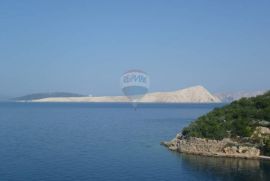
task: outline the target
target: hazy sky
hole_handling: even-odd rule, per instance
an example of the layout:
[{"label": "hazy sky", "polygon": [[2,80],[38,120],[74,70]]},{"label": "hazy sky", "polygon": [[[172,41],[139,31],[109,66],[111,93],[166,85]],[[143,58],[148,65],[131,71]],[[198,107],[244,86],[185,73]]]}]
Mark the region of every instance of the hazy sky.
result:
[{"label": "hazy sky", "polygon": [[270,1],[264,0],[257,1],[251,0],[202,1],[160,0],[125,0],[121,1],[113,0],[104,1],[100,0],[94,1],[89,0],[81,1],[69,0],[23,1],[1,0],[0,5],[0,94],[9,95],[18,95],[36,92],[63,91],[97,95],[121,95],[119,81],[121,74],[127,70],[135,68],[144,70],[151,76],[151,91],[173,90],[199,84],[204,86],[212,92],[236,91],[241,90],[258,90],[270,88]]}]

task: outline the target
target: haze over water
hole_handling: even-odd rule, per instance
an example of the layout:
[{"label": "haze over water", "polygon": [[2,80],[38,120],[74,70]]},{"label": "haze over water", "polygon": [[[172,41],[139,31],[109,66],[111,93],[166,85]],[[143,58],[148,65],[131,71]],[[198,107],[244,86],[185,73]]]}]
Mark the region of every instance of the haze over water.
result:
[{"label": "haze over water", "polygon": [[129,180],[139,181],[194,180],[270,180],[270,162],[265,161],[221,158],[214,158],[180,154],[172,152],[160,145],[160,141],[169,140],[192,120],[221,104],[152,104],[140,105],[135,112],[130,104],[114,104],[68,103],[64,104],[58,103],[0,103],[0,176],[0,180],[17,180],[21,181],[42,180],[52,181],[67,180],[92,180],[97,181],[110,180],[114,181]]}]

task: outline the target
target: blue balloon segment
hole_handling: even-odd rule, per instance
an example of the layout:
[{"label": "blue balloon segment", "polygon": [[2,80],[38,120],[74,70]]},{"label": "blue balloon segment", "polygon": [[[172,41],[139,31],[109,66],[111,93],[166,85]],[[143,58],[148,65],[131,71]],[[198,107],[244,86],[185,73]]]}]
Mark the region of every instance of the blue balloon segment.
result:
[{"label": "blue balloon segment", "polygon": [[147,93],[148,89],[146,87],[136,86],[132,86],[128,87],[125,87],[124,86],[123,91],[126,96],[140,96],[140,95],[142,96]]}]

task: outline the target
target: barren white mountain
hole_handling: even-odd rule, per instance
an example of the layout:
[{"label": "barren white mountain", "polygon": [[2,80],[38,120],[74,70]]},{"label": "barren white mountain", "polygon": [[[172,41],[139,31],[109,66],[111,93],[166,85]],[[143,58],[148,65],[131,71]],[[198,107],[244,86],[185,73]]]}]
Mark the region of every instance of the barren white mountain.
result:
[{"label": "barren white mountain", "polygon": [[[207,90],[202,86],[193,86],[195,87],[191,87],[171,92],[158,92],[146,94],[139,102],[154,103],[216,103],[221,102],[218,98],[214,96]],[[60,97],[54,98],[54,97],[35,100],[32,101],[35,102],[129,102],[129,100],[124,96],[105,96],[101,97]]]}]

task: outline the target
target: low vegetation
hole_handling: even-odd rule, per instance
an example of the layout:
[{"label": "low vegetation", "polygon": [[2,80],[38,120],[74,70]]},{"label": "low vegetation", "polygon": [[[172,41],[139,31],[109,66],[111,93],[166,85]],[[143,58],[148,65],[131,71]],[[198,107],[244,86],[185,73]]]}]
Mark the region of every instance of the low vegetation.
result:
[{"label": "low vegetation", "polygon": [[[189,126],[183,129],[182,134],[187,137],[194,137],[214,139],[220,140],[224,138],[243,139],[250,140],[249,138],[251,137],[255,129],[259,126],[270,127],[270,92],[269,90],[266,94],[255,97],[249,98],[243,98],[228,105],[221,108],[217,108],[205,115],[200,117],[189,125]],[[270,155],[270,139],[267,137],[262,140],[258,139],[256,140],[259,145],[261,149],[265,154]]]}]

